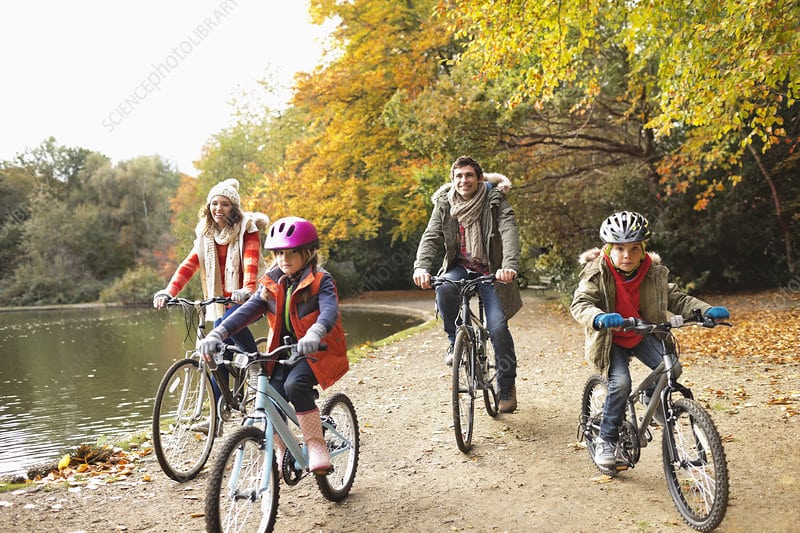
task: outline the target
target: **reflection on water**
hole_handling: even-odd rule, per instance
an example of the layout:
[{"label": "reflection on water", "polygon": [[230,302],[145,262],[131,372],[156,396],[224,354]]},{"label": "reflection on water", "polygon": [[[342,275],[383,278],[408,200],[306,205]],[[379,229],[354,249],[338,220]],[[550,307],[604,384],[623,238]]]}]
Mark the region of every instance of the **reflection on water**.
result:
[{"label": "reflection on water", "polygon": [[[96,443],[99,438],[124,436],[142,430],[149,431],[154,396],[162,375],[173,361],[183,356],[185,348],[193,346],[193,340],[187,339],[182,313],[172,309],[160,311],[138,308],[67,308],[46,311],[0,312],[0,475],[25,471],[32,464],[56,459],[69,448],[85,443]],[[415,319],[381,313],[367,313],[344,310],[343,318],[349,346],[382,338],[420,322]],[[266,335],[266,328],[262,322],[252,327],[256,336]]]}]

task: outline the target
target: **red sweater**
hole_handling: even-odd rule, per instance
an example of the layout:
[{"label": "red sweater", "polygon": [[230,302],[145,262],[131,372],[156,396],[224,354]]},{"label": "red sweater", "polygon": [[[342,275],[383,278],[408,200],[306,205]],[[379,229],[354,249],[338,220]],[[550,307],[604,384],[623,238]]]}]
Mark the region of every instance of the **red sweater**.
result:
[{"label": "red sweater", "polygon": [[[615,280],[616,294],[614,311],[620,314],[624,318],[634,317],[641,318],[640,309],[640,286],[652,263],[650,256],[646,255],[634,276],[627,280],[618,272],[608,256],[604,254],[605,259],[610,268]],[[643,337],[631,331],[613,331],[613,343],[628,348],[635,347]]]},{"label": "red sweater", "polygon": [[[259,232],[250,232],[244,234],[244,244],[242,268],[240,275],[240,281],[242,288],[248,289],[252,293],[256,291],[259,262],[260,244]],[[167,290],[173,297],[178,294],[200,268],[197,252],[193,250],[179,266],[167,286]],[[216,245],[219,272],[223,272],[226,260],[228,245],[220,245]],[[230,296],[231,292],[224,284],[224,276],[221,276],[223,285],[223,296]]]}]

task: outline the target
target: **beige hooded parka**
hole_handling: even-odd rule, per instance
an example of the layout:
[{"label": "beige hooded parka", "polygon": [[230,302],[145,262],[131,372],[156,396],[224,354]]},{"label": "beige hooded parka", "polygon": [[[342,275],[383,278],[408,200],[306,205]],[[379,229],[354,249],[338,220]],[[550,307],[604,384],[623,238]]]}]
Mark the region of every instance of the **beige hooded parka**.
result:
[{"label": "beige hooded parka", "polygon": [[[607,377],[612,341],[612,332],[606,329],[596,330],[593,326],[594,319],[598,314],[615,312],[616,287],[613,275],[599,247],[582,253],[578,262],[585,264],[580,274],[579,284],[574,293],[571,309],[572,316],[585,327],[585,357],[603,376]],[[668,282],[669,269],[661,263],[660,255],[648,252],[653,262],[640,287],[640,313],[642,318],[650,322],[667,322],[670,315],[680,315],[686,318],[691,318],[693,309],[700,309],[704,314],[710,305],[681,291],[675,284]]]}]

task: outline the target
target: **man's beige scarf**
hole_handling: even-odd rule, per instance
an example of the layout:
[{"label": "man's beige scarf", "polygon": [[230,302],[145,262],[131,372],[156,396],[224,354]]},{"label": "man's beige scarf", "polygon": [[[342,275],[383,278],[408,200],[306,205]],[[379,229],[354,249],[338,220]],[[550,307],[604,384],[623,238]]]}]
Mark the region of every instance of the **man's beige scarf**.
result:
[{"label": "man's beige scarf", "polygon": [[466,250],[474,260],[484,263],[488,263],[484,249],[481,227],[481,219],[488,190],[483,182],[479,182],[476,192],[470,200],[465,200],[456,190],[455,185],[448,192],[448,199],[451,205],[450,214],[464,229]]}]

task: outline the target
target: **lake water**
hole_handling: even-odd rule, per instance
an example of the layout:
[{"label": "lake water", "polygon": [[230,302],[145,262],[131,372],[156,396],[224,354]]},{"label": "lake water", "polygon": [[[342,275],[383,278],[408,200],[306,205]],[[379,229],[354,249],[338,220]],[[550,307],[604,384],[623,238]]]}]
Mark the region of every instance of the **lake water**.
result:
[{"label": "lake water", "polygon": [[[183,315],[176,307],[160,311],[148,308],[70,308],[42,311],[0,312],[0,476],[24,472],[31,464],[57,459],[70,448],[80,444],[97,442],[99,438],[124,436],[142,430],[149,431],[154,397],[162,375],[173,361],[183,357],[185,349],[193,347],[194,339],[187,339]],[[349,347],[380,339],[419,323],[419,319],[393,314],[343,310],[343,320]],[[266,335],[265,321],[250,327],[257,337]]]}]

